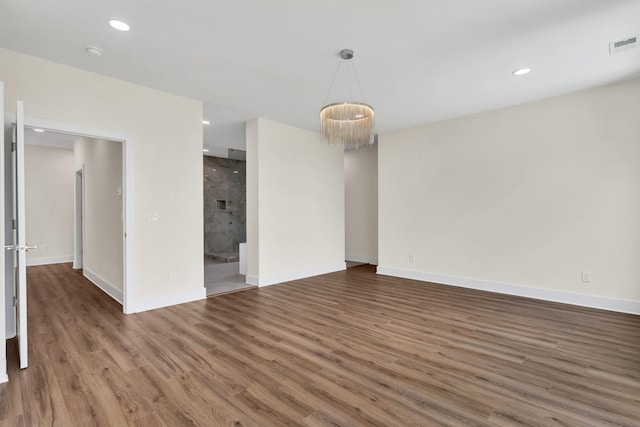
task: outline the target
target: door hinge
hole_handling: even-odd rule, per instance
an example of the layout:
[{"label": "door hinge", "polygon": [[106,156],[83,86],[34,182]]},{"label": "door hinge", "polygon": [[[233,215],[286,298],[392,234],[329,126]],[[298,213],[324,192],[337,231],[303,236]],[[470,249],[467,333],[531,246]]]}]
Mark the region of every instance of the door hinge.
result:
[{"label": "door hinge", "polygon": [[17,144],[16,142],[12,142],[11,145],[11,152],[15,152],[17,148]]},{"label": "door hinge", "polygon": [[16,219],[12,219],[12,229],[15,229],[13,230],[17,229],[17,223]]},{"label": "door hinge", "polygon": [[13,305],[14,307],[18,305],[17,304],[18,299],[15,295],[13,298]]}]

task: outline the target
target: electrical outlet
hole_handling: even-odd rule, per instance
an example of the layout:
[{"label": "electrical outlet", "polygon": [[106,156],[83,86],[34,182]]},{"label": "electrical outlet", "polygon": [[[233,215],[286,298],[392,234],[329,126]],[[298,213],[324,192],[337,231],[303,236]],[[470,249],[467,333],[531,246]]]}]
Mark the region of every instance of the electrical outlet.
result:
[{"label": "electrical outlet", "polygon": [[409,254],[408,257],[410,263],[414,263],[415,261],[415,254]]},{"label": "electrical outlet", "polygon": [[591,283],[592,281],[592,272],[590,271],[582,271],[581,274],[581,281],[584,283]]}]

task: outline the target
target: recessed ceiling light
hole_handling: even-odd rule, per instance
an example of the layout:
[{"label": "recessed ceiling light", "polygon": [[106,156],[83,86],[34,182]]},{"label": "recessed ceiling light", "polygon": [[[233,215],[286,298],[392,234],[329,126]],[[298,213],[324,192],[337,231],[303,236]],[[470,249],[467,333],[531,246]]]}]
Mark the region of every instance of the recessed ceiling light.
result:
[{"label": "recessed ceiling light", "polygon": [[33,130],[34,132],[43,133],[45,132],[45,130],[38,128],[34,128]]},{"label": "recessed ceiling light", "polygon": [[234,170],[233,172],[234,174],[238,174],[239,173],[238,170]]},{"label": "recessed ceiling light", "polygon": [[214,172],[218,170],[214,168],[212,168],[212,172],[213,170]]},{"label": "recessed ceiling light", "polygon": [[532,70],[529,68],[519,68],[521,69],[514,70],[512,73],[513,75],[520,76],[528,74]]},{"label": "recessed ceiling light", "polygon": [[85,49],[86,53],[92,55],[100,57],[103,53],[104,51],[100,48],[96,46],[87,46]]},{"label": "recessed ceiling light", "polygon": [[124,22],[119,20],[110,20],[109,23],[111,27],[120,31],[128,31],[130,30],[130,26]]},{"label": "recessed ceiling light", "polygon": [[209,125],[210,123],[210,121],[208,120],[204,120],[201,122],[205,125]]},{"label": "recessed ceiling light", "polygon": [[203,152],[209,152],[209,150],[205,148],[204,150],[203,148]]}]

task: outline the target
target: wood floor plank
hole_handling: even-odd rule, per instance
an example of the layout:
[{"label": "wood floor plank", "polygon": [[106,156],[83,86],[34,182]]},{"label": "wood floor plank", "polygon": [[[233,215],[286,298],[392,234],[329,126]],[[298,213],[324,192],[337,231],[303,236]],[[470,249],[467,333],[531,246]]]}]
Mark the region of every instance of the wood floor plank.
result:
[{"label": "wood floor plank", "polygon": [[170,425],[194,425],[209,426],[216,425],[259,426],[251,418],[229,402],[225,404],[221,404],[225,399],[198,386],[197,382],[186,373],[164,381],[166,385],[167,393],[170,397],[169,402],[159,409],[162,417],[170,416],[165,422]]},{"label": "wood floor plank", "polygon": [[529,405],[524,405],[511,402],[495,409],[489,418],[491,425],[502,427],[522,426],[541,427],[586,425],[614,426],[611,424],[599,422],[595,425],[594,421],[588,418],[576,417],[571,417],[547,408],[536,407],[534,409]]},{"label": "wood floor plank", "polygon": [[143,356],[139,349],[130,339],[119,333],[117,326],[112,328],[93,328],[91,332],[97,342],[99,347],[107,351],[112,358],[122,370],[126,372],[148,364],[150,363],[145,356]]},{"label": "wood floor plank", "polygon": [[0,420],[11,419],[20,415],[23,414],[21,385],[19,381],[9,381],[8,383],[0,384]]},{"label": "wood floor plank", "polygon": [[129,424],[133,427],[171,427],[166,424],[161,416],[154,412],[154,413],[148,415],[137,419]]},{"label": "wood floor plank", "polygon": [[22,414],[17,416],[3,419],[0,419],[0,427],[23,427],[25,426],[24,422],[24,418]]},{"label": "wood floor plank", "polygon": [[152,405],[141,396],[136,388],[129,380],[128,375],[117,366],[117,362],[112,358],[106,349],[101,350],[84,356],[84,359],[87,366],[86,372],[90,374],[97,387],[103,389],[113,400],[117,401],[119,406],[127,420],[129,422],[145,416],[153,412]]},{"label": "wood floor plank", "polygon": [[18,362],[18,348],[17,338],[7,340],[7,371],[10,381],[6,383],[0,384],[0,421],[17,419],[23,412],[21,381],[15,380],[20,377],[20,372]]},{"label": "wood floor plank", "polygon": [[89,373],[82,372],[78,374],[64,377],[60,381],[60,387],[66,406],[68,407],[70,416],[74,425],[97,426],[126,425],[127,421],[123,411],[125,409],[118,405],[117,401],[112,397],[107,389]]},{"label": "wood floor plank", "polygon": [[310,427],[354,427],[360,425],[356,420],[354,420],[343,414],[339,414],[335,409],[329,410],[323,407],[321,407],[303,420],[304,425]]},{"label": "wood floor plank", "polygon": [[60,425],[65,426],[269,426],[292,425],[321,426],[467,426],[638,426],[640,418],[640,316],[623,314],[376,275],[374,267],[365,265],[326,275],[214,297],[192,303],[125,316],[121,306],[88,281],[68,264],[28,267],[31,364],[27,370],[18,370],[15,344],[8,353],[10,383],[0,385],[0,426]]},{"label": "wood floor plank", "polygon": [[54,370],[51,365],[56,362],[48,363],[44,361],[37,363],[32,363],[28,368],[21,372],[12,381],[20,381],[22,394],[24,422],[27,426],[36,425],[60,426],[64,427],[72,424],[67,407],[65,403],[59,383],[55,376]]}]

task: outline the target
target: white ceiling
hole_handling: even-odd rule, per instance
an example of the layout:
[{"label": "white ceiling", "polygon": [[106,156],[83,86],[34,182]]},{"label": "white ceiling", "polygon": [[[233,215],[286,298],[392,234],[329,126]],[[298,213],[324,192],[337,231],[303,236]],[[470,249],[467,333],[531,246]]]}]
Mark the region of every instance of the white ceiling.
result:
[{"label": "white ceiling", "polygon": [[[199,100],[205,102],[205,116],[213,123],[205,129],[205,142],[243,131],[242,120],[258,116],[313,130],[319,130],[318,117],[343,48],[355,49],[357,69],[367,102],[375,107],[378,133],[520,103],[626,79],[640,75],[640,47],[610,57],[607,43],[640,33],[640,1],[636,0],[306,0],[138,0],[73,0],[39,1],[0,0],[0,46]],[[106,22],[116,17],[132,25],[128,33],[114,31]],[[84,54],[87,44],[105,49],[101,58]],[[511,71],[524,66],[534,69],[527,77],[513,77]]]}]

